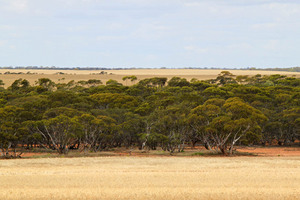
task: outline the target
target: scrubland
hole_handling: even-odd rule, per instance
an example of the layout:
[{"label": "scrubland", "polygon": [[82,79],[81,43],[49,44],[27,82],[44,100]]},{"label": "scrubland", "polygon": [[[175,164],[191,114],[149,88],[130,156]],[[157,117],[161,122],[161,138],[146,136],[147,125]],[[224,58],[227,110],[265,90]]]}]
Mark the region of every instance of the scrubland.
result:
[{"label": "scrubland", "polygon": [[20,199],[24,200],[31,199],[152,199],[266,199],[299,199],[300,193],[300,157],[183,157],[136,157],[125,156],[119,157],[77,158],[52,158],[5,160],[0,160],[0,199]]}]

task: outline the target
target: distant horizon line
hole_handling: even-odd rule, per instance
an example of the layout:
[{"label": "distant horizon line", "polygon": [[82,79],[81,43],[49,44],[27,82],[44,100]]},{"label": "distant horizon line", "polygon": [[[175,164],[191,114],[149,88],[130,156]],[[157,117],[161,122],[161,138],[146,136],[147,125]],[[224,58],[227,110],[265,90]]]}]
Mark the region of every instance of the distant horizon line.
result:
[{"label": "distant horizon line", "polygon": [[0,66],[0,69],[30,69],[51,70],[122,70],[143,69],[205,69],[226,70],[293,70],[300,71],[300,67],[299,66],[289,67],[265,67],[267,68],[262,67],[256,68],[258,67],[243,67],[239,68],[235,67],[70,67],[42,66]]}]

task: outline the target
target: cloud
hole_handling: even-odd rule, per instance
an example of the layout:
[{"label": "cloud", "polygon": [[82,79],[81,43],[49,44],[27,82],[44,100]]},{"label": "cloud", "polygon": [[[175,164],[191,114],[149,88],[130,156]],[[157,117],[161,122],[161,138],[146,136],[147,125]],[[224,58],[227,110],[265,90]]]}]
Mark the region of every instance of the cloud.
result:
[{"label": "cloud", "polygon": [[134,38],[149,40],[155,40],[170,36],[170,34],[171,28],[165,25],[163,25],[159,23],[142,23],[132,32],[131,36]]},{"label": "cloud", "polygon": [[[2,56],[2,65],[13,65],[16,61],[15,56],[23,58],[17,62],[30,63],[36,63],[40,65],[77,65],[78,58],[82,58],[79,64],[86,65],[116,65],[144,66],[159,65],[179,67],[188,65],[197,67],[199,63],[205,66],[228,66],[238,64],[248,66],[248,62],[257,67],[267,62],[263,57],[267,54],[269,65],[278,63],[278,52],[289,59],[282,62],[300,63],[299,51],[297,48],[300,44],[300,0],[162,0],[55,0],[0,0],[0,19],[6,19],[0,26],[1,36],[0,49],[3,53],[10,45],[18,48],[10,50],[12,55]],[[109,56],[103,54],[99,63],[99,52],[108,52]],[[66,54],[68,59],[63,58]]]},{"label": "cloud", "polygon": [[275,51],[280,49],[280,41],[278,40],[270,40],[266,41],[263,45],[263,49],[264,48],[268,50]]},{"label": "cloud", "polygon": [[7,4],[5,7],[7,10],[12,11],[18,13],[22,13],[28,10],[29,7],[28,0],[9,0],[11,1],[7,1],[6,0]]},{"label": "cloud", "polygon": [[6,41],[2,40],[0,40],[0,47],[5,45],[6,43]]},{"label": "cloud", "polygon": [[126,39],[126,37],[122,36],[105,35],[100,35],[102,36],[97,36],[96,39],[97,41],[106,42],[113,41],[117,41]]},{"label": "cloud", "polygon": [[252,28],[257,30],[268,29],[273,29],[277,27],[278,25],[275,23],[257,23],[250,26],[252,27]]},{"label": "cloud", "polygon": [[186,46],[185,45],[184,50],[185,50],[189,52],[191,52],[199,54],[207,53],[208,51],[208,49],[206,48],[200,48],[196,46],[190,45]]},{"label": "cloud", "polygon": [[15,29],[15,27],[11,25],[0,25],[0,30],[5,31],[9,31]]}]

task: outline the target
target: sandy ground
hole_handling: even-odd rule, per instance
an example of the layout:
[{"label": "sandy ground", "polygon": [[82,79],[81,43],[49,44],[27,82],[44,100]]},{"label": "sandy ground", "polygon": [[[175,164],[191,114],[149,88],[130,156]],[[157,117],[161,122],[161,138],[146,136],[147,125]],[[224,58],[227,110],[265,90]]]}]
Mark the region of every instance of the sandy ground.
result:
[{"label": "sandy ground", "polygon": [[[0,69],[0,79],[5,83],[5,87],[9,86],[17,79],[21,78],[26,79],[32,84],[40,78],[49,78],[55,82],[60,83],[66,83],[72,80],[78,81],[81,80],[96,79],[100,79],[104,83],[110,79],[116,80],[126,85],[132,85],[133,83],[129,81],[122,81],[123,76],[133,75],[137,76],[138,80],[154,77],[166,77],[169,79],[175,76],[179,76],[186,79],[190,80],[194,78],[201,80],[206,80],[216,78],[219,73],[224,70],[184,69],[149,69],[127,70],[104,70],[108,74],[102,75],[93,75],[93,73],[100,73],[102,70],[95,71],[75,70],[34,70]],[[250,76],[258,74],[266,75],[277,74],[300,77],[300,73],[294,72],[287,72],[267,71],[245,70],[229,70],[235,75],[250,75]],[[13,73],[17,73],[21,72],[26,74],[24,74],[3,74],[8,71]],[[65,74],[58,75],[57,72],[61,72]],[[36,74],[27,74],[27,72],[36,73]]]},{"label": "sandy ground", "polygon": [[10,160],[0,160],[0,199],[20,199],[24,200],[31,199],[136,199],[171,199],[187,200],[200,199],[299,199],[300,193],[300,157],[192,157],[124,157],[75,158],[28,159]]}]

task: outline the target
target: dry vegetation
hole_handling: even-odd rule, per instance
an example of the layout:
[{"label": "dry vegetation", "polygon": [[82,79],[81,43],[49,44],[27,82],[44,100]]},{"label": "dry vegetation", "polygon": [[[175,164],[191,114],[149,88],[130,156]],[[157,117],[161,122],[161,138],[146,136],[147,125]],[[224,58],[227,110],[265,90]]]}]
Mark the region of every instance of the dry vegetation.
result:
[{"label": "dry vegetation", "polygon": [[[95,75],[103,70],[94,71],[76,70],[42,70],[8,69],[0,69],[0,79],[5,83],[5,87],[9,86],[17,79],[21,78],[26,79],[33,85],[37,79],[42,78],[49,78],[55,82],[60,83],[66,83],[72,80],[78,81],[81,80],[96,79],[100,79],[104,83],[110,79],[116,80],[126,85],[126,84],[131,85],[130,81],[126,82],[121,80],[124,76],[133,75],[137,76],[138,80],[155,77],[166,77],[170,79],[175,76],[179,76],[183,78],[189,79],[195,78],[200,80],[204,80],[216,78],[219,73],[224,70],[183,69],[148,69],[126,70],[106,70],[107,74],[99,75],[101,74]],[[230,70],[235,75],[250,75],[250,76],[258,74],[266,75],[277,74],[300,77],[300,72],[286,72],[266,71],[244,70]],[[12,73],[17,73],[21,72],[25,74],[4,74],[4,73],[8,71]],[[65,74],[56,74],[60,72]],[[28,72],[33,74],[26,74]]]},{"label": "dry vegetation", "polygon": [[299,187],[300,179],[300,157],[219,157],[215,158],[189,157],[124,157],[77,158],[66,158],[11,160],[2,160],[0,167],[0,199],[98,199],[214,199],[299,199],[300,191]]}]

